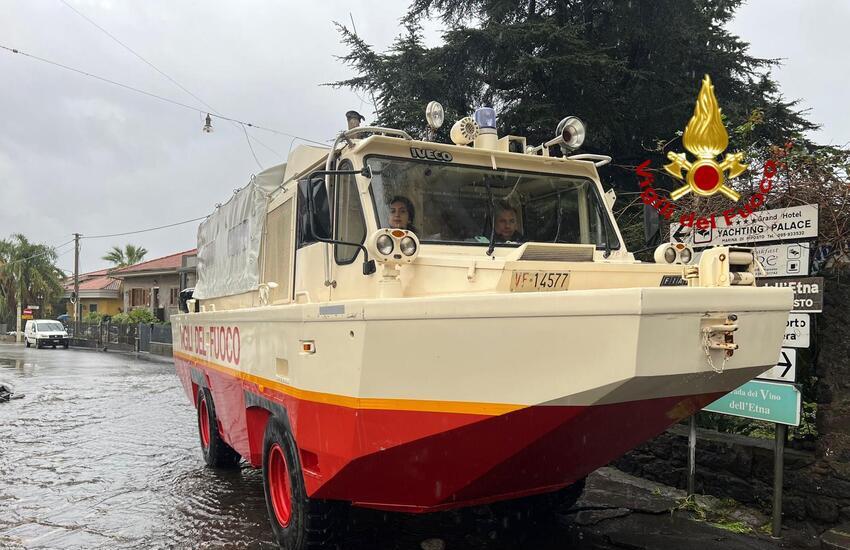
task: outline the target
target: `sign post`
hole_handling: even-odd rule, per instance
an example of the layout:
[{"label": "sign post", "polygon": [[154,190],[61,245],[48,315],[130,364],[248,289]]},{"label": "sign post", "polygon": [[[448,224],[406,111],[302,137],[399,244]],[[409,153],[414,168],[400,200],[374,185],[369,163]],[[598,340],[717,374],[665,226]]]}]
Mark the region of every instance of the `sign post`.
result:
[{"label": "sign post", "polygon": [[772,515],[772,538],[781,538],[781,523],[782,495],[784,472],[784,447],[786,436],[787,426],[783,424],[775,424],[774,464],[773,506]]}]

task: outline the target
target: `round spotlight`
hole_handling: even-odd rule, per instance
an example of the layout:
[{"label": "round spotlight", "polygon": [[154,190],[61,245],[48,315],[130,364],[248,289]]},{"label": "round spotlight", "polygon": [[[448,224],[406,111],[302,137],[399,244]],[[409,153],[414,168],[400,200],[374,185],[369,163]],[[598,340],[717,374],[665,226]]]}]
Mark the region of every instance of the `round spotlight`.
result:
[{"label": "round spotlight", "polygon": [[379,253],[383,255],[390,255],[393,251],[394,247],[394,243],[393,238],[386,234],[378,236],[376,243],[376,247]]},{"label": "round spotlight", "polygon": [[414,239],[408,236],[402,239],[400,243],[400,249],[402,253],[406,256],[411,256],[415,253],[417,249],[417,245]]},{"label": "round spotlight", "polygon": [[436,130],[442,126],[444,121],[444,110],[441,104],[436,101],[432,101],[427,104],[426,111],[426,122],[431,129]]},{"label": "round spotlight", "polygon": [[675,262],[677,258],[677,254],[675,248],[669,247],[664,250],[664,259],[667,263],[671,263],[671,264]]},{"label": "round spotlight", "polygon": [[585,126],[579,118],[570,116],[563,119],[559,122],[556,130],[556,134],[562,137],[564,142],[564,146],[571,149],[578,149],[583,143],[585,138],[586,132]]},{"label": "round spotlight", "polygon": [[693,253],[691,249],[685,246],[679,253],[679,258],[683,264],[689,264],[693,257]]}]

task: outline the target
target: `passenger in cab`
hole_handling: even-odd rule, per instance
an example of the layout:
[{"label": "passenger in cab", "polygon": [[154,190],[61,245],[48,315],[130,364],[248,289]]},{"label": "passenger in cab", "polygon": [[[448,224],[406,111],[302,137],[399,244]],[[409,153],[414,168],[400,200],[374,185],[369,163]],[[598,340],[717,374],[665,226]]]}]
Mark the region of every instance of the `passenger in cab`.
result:
[{"label": "passenger in cab", "polygon": [[411,201],[407,198],[403,196],[395,196],[389,203],[389,224],[390,228],[405,229],[417,233],[416,229],[413,224],[415,215],[415,210]]},{"label": "passenger in cab", "polygon": [[500,204],[495,216],[495,242],[524,242],[524,236],[518,230],[518,218],[516,209],[510,205],[504,204]]}]

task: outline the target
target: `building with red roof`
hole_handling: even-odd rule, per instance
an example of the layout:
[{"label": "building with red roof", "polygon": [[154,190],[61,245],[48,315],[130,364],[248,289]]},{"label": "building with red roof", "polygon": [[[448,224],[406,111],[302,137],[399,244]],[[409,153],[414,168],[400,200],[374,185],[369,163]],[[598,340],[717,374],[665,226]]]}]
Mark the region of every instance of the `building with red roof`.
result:
[{"label": "building with red roof", "polygon": [[[79,292],[81,303],[81,310],[83,315],[90,312],[96,312],[107,315],[114,315],[122,311],[123,301],[121,291],[122,284],[120,279],[110,277],[107,269],[80,274]],[[74,289],[74,282],[73,277],[69,277],[63,282],[64,292],[64,297],[67,301],[67,314],[73,318],[73,312],[74,308],[71,300]]]},{"label": "building with red roof", "polygon": [[178,312],[178,300],[180,290],[194,286],[196,279],[197,249],[193,249],[142,262],[129,266],[109,271],[109,276],[122,282],[123,311],[128,312],[134,309],[146,308],[163,321],[167,321],[170,316]]}]

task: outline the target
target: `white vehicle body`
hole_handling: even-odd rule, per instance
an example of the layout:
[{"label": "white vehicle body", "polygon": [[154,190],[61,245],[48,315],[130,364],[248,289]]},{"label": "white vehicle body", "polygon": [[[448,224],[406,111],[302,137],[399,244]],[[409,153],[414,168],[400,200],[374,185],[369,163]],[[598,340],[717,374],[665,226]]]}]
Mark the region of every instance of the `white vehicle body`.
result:
[{"label": "white vehicle body", "polygon": [[49,345],[55,347],[59,345],[67,348],[69,344],[69,335],[60,321],[41,319],[43,320],[27,320],[24,331],[24,336],[27,347],[34,346],[38,348]]},{"label": "white vehicle body", "polygon": [[[428,512],[557,490],[569,485],[774,365],[793,298],[789,289],[754,287],[756,263],[750,251],[721,246],[703,253],[699,266],[641,263],[625,247],[593,161],[511,152],[507,142],[493,140],[470,147],[412,140],[393,130],[350,131],[341,150],[303,147],[293,152],[287,164],[264,171],[254,181],[264,197],[225,205],[199,230],[199,284],[189,312],[172,317],[175,363],[188,397],[198,405],[202,447],[219,438],[253,465],[267,467],[271,421],[277,418],[296,446],[284,469],[309,499],[342,501],[385,510]],[[514,202],[526,235],[495,241],[496,200]],[[318,237],[314,204],[326,193],[333,218],[326,237],[353,244],[328,243]],[[402,195],[419,215],[403,228],[392,226],[390,213]],[[287,524],[276,500],[266,493],[274,526]],[[350,171],[312,181],[311,173],[331,168]],[[412,254],[398,252],[408,237],[417,245]],[[380,264],[372,273],[364,262],[366,252]],[[273,487],[274,467],[265,479]]]}]

